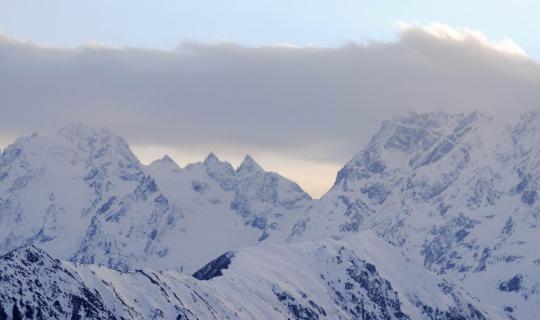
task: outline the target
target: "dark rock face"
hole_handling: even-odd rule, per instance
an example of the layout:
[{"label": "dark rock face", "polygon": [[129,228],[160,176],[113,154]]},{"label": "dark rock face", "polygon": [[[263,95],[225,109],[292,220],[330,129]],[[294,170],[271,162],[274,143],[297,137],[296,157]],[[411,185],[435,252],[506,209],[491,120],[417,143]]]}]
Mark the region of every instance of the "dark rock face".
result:
[{"label": "dark rock face", "polygon": [[290,315],[296,320],[318,320],[322,317],[326,316],[325,310],[310,299],[307,295],[300,293],[302,300],[300,301],[292,295],[275,284],[272,288],[272,291],[275,295],[279,302],[286,306]]},{"label": "dark rock face", "polygon": [[521,198],[522,202],[526,204],[531,205],[535,203],[537,197],[537,193],[536,190],[531,190],[533,191],[526,191],[522,193]]},{"label": "dark rock face", "polygon": [[380,204],[384,203],[388,196],[389,196],[390,192],[383,184],[379,183],[376,183],[365,187],[361,189],[361,192],[367,195],[370,200],[374,200],[376,203]]},{"label": "dark rock face", "polygon": [[192,184],[192,189],[197,192],[199,193],[203,193],[208,189],[208,185],[207,184],[203,182],[193,181]]},{"label": "dark rock face", "polygon": [[209,263],[194,273],[192,276],[199,280],[209,280],[215,277],[222,276],[222,270],[227,269],[231,262],[234,256],[234,252],[227,252]]},{"label": "dark rock face", "polygon": [[469,246],[466,242],[467,238],[471,231],[479,222],[461,214],[451,219],[444,225],[432,229],[430,239],[424,245],[422,252],[424,259],[424,266],[439,273],[445,273],[453,269],[462,268],[463,266],[459,266],[459,256],[457,252],[460,247]]},{"label": "dark rock face", "polygon": [[[0,307],[0,319],[118,319],[106,308],[101,296],[97,291],[93,291],[85,286],[82,280],[63,267],[59,261],[52,258],[43,251],[32,246],[28,246],[15,250],[0,258]],[[64,292],[63,288],[71,288]]]},{"label": "dark rock face", "polygon": [[520,274],[518,274],[513,277],[507,281],[503,281],[498,285],[498,289],[501,291],[510,292],[517,292],[521,289],[523,280],[523,276]]},{"label": "dark rock face", "polygon": [[145,290],[153,286],[158,288],[161,295],[165,298],[163,302],[145,314],[135,308],[140,298],[130,299],[129,295],[120,294],[109,279],[101,278],[92,270],[80,265],[72,265],[52,258],[42,250],[30,245],[14,250],[0,258],[0,316],[0,320],[9,319],[97,319],[119,320],[124,319],[163,319],[167,318],[162,308],[174,308],[173,315],[179,319],[197,319],[193,314],[182,306],[182,302],[175,293],[171,293],[168,284],[163,284],[155,273],[148,274],[140,270],[133,273],[126,274],[107,269],[113,276],[120,277],[127,275],[133,281],[137,281],[137,275],[141,274],[145,277],[142,285],[135,289]]},{"label": "dark rock face", "polygon": [[325,276],[329,289],[334,297],[334,301],[353,319],[411,319],[401,309],[401,304],[397,294],[393,289],[389,281],[381,277],[373,264],[360,259],[347,249],[341,248],[338,253],[334,258],[334,262],[341,268],[343,268],[343,276],[336,278],[332,278]]},{"label": "dark rock face", "polygon": [[391,149],[398,150],[403,152],[407,152],[417,145],[421,143],[424,147],[428,147],[432,142],[429,138],[429,133],[426,129],[422,128],[418,128],[403,126],[397,126],[395,129],[394,134],[389,138],[384,146],[385,149]]},{"label": "dark rock face", "polygon": [[422,306],[423,310],[423,314],[427,316],[430,320],[464,320],[468,319],[483,320],[487,319],[475,308],[471,305],[467,306],[470,312],[470,316],[468,317],[463,316],[460,310],[452,309],[448,311],[443,311],[427,306]]}]

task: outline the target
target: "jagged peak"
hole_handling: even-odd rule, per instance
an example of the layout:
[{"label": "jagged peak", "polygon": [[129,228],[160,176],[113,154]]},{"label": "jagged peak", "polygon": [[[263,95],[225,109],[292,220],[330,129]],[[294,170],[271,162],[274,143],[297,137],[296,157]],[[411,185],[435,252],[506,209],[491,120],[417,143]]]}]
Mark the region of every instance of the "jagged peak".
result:
[{"label": "jagged peak", "polygon": [[99,139],[103,139],[106,141],[114,141],[114,143],[125,148],[129,148],[129,146],[125,139],[108,128],[104,126],[94,127],[85,125],[80,123],[78,124],[73,124],[66,126],[61,129],[57,131],[57,134],[64,137],[73,143],[76,143],[87,140]]},{"label": "jagged peak", "polygon": [[265,172],[263,168],[249,155],[246,155],[243,161],[237,169],[236,172],[240,174],[244,173],[261,172]]},{"label": "jagged peak", "polygon": [[32,139],[39,136],[40,135],[36,132],[31,133],[33,134],[28,135],[24,135],[17,138],[10,144],[4,149],[4,153],[5,152],[11,149],[19,147],[23,145]]},{"label": "jagged peak", "polygon": [[436,111],[420,113],[412,111],[402,114],[396,115],[385,121],[385,123],[392,123],[397,125],[414,126],[416,127],[433,128],[441,127],[445,125],[460,121],[465,119],[474,120],[480,119],[485,117],[483,114],[475,110],[468,113],[450,113],[443,111]]},{"label": "jagged peak", "polygon": [[212,151],[202,163],[198,163],[186,166],[187,169],[202,167],[210,177],[219,183],[221,187],[225,190],[234,190],[236,183],[236,173],[234,167],[229,163],[225,161],[221,161]]},{"label": "jagged peak", "polygon": [[35,132],[29,135],[24,135],[19,137],[10,145],[5,150],[11,147],[23,146],[37,138],[46,139],[52,138],[56,142],[56,138],[60,137],[68,141],[73,144],[77,144],[84,141],[90,140],[94,140],[98,138],[104,138],[106,137],[113,141],[124,149],[129,147],[126,141],[121,137],[117,135],[107,128],[102,126],[98,129],[88,126],[78,123],[80,124],[74,124],[68,125],[56,131],[55,134],[49,135],[51,134],[42,135]]},{"label": "jagged peak", "polygon": [[176,163],[169,155],[165,154],[161,159],[159,159],[160,161],[165,162],[169,162]]},{"label": "jagged peak", "polygon": [[[387,143],[387,140],[401,133],[413,133],[428,132],[436,136],[447,135],[453,134],[480,121],[490,119],[477,111],[466,113],[449,113],[441,111],[434,112],[422,113],[411,112],[394,116],[387,120],[385,120],[380,128],[374,135],[370,141],[369,146],[373,147],[374,145]],[[403,141],[397,141],[401,143]]]},{"label": "jagged peak", "polygon": [[228,176],[234,176],[235,172],[234,168],[229,162],[220,160],[212,151],[205,159],[202,164],[206,169],[211,176],[215,176],[219,171],[219,175],[224,174]]},{"label": "jagged peak", "polygon": [[60,129],[57,133],[57,135],[65,139],[73,146],[79,150],[93,154],[92,150],[95,151],[104,147],[109,147],[110,153],[114,157],[125,159],[127,161],[139,165],[139,161],[130,148],[126,140],[109,129],[103,126],[96,128],[80,124],[72,124]]},{"label": "jagged peak", "polygon": [[538,109],[530,110],[526,112],[519,115],[519,119],[524,120],[534,120],[540,117],[540,108]]},{"label": "jagged peak", "polygon": [[24,158],[25,151],[28,144],[31,144],[34,139],[40,137],[36,131],[30,135],[26,135],[18,137],[15,141],[4,148],[0,154],[0,167],[11,163],[17,159],[21,159],[20,158],[22,154]]},{"label": "jagged peak", "polygon": [[212,152],[210,152],[203,162],[204,165],[209,165],[221,162],[219,158]]},{"label": "jagged peak", "polygon": [[417,127],[439,127],[450,118],[453,116],[446,112],[441,111],[437,111],[424,113],[419,113],[412,111],[405,113],[396,115],[385,121],[384,123],[396,125],[412,126]]},{"label": "jagged peak", "polygon": [[161,166],[165,166],[171,169],[176,170],[180,170],[180,166],[168,155],[166,153],[162,158],[152,161],[149,165],[150,167]]},{"label": "jagged peak", "polygon": [[57,133],[68,138],[83,137],[87,137],[94,136],[100,133],[109,134],[113,134],[110,130],[104,127],[96,128],[79,123],[74,123],[76,124],[71,124],[64,127],[57,131]]},{"label": "jagged peak", "polygon": [[[449,113],[441,111],[424,113],[410,112],[394,116],[384,122],[380,128],[371,139],[367,146],[352,158],[337,174],[334,186],[338,185],[345,178],[351,175],[358,176],[354,168],[359,166],[364,167],[366,171],[361,175],[370,174],[379,174],[385,171],[387,166],[401,165],[406,157],[410,166],[415,167],[436,161],[440,158],[464,137],[469,136],[475,132],[474,128],[481,126],[483,122],[488,122],[493,119],[477,111],[466,113]],[[398,152],[400,157],[384,155],[385,150],[394,153]]]},{"label": "jagged peak", "polygon": [[537,123],[540,118],[540,109],[534,109],[520,115],[519,116],[518,118],[511,126],[515,132],[520,132],[532,126],[533,127],[537,127],[538,125]]}]

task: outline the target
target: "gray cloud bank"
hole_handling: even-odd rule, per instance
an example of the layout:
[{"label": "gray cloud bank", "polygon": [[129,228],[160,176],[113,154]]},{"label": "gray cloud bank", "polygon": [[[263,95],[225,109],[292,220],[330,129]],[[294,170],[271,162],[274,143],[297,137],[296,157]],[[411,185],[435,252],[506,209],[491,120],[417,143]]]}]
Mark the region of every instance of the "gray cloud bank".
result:
[{"label": "gray cloud bank", "polygon": [[540,67],[511,43],[491,44],[479,34],[464,29],[452,29],[438,25],[424,27],[410,26],[401,27],[396,42],[349,43],[337,48],[269,46],[253,48],[230,44],[211,45],[196,43],[185,43],[171,52],[133,48],[112,48],[93,46],[74,48],[49,48],[4,37],[0,39],[0,133],[13,135],[52,130],[74,122],[106,126],[126,137],[130,143],[168,145],[184,148],[218,145],[245,150],[267,150],[312,160],[345,161],[362,147],[384,119],[394,114],[409,111],[443,110],[453,112],[476,110],[495,115],[505,115],[540,107]]}]

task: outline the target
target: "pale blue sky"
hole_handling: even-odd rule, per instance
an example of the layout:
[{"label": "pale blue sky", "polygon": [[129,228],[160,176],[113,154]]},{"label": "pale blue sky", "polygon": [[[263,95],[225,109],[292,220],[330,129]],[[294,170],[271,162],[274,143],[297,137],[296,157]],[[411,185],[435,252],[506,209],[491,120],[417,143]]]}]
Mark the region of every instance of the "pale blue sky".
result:
[{"label": "pale blue sky", "polygon": [[285,44],[331,46],[338,45],[345,41],[390,40],[395,37],[396,21],[417,22],[421,24],[440,22],[456,27],[460,26],[479,30],[495,41],[505,36],[511,38],[531,56],[538,60],[540,56],[540,23],[537,16],[540,11],[540,1],[531,0],[447,1],[424,1],[420,0],[402,1],[307,0],[291,1],[274,0],[186,1],[160,0],[147,1],[131,0],[94,0],[90,1],[56,0],[43,1],[27,0],[0,0],[0,32],[9,36],[51,45],[64,45],[71,46],[94,41],[113,45],[172,49],[184,40],[195,40],[207,42],[222,40],[248,45]]}]

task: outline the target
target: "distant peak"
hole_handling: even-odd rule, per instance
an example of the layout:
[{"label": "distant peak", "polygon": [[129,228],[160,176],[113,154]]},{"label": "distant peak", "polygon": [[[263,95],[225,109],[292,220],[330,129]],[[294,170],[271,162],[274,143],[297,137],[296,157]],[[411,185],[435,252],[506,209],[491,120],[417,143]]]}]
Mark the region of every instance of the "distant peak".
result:
[{"label": "distant peak", "polygon": [[206,158],[203,162],[204,165],[207,165],[215,163],[219,163],[220,161],[218,157],[212,152],[206,157]]},{"label": "distant peak", "polygon": [[237,169],[238,174],[239,173],[248,172],[263,172],[264,170],[251,156],[247,155],[246,155],[243,161]]},{"label": "distant peak", "polygon": [[96,128],[91,127],[80,124],[76,124],[67,126],[57,132],[56,136],[68,142],[83,154],[89,157],[98,157],[102,159],[107,158],[117,165],[121,161],[126,161],[136,166],[140,165],[139,161],[130,148],[126,140],[109,129],[103,126]]},{"label": "distant peak", "polygon": [[152,161],[149,166],[163,166],[170,167],[170,169],[180,169],[180,168],[176,162],[169,156],[166,153],[162,158]]},{"label": "distant peak", "polygon": [[175,162],[169,155],[165,154],[160,160],[159,158],[159,161],[169,163],[175,163]]},{"label": "distant peak", "polygon": [[89,135],[97,132],[97,130],[93,128],[84,125],[80,123],[75,123],[77,124],[72,124],[64,127],[59,130],[59,134],[67,136],[80,135]]},{"label": "distant peak", "polygon": [[465,121],[473,121],[485,117],[482,113],[475,111],[466,114],[464,113],[449,113],[442,111],[436,111],[424,113],[417,113],[412,111],[407,113],[395,116],[390,119],[390,122],[402,125],[408,125],[418,127],[438,127],[464,120]]},{"label": "distant peak", "polygon": [[75,124],[69,125],[59,130],[58,134],[66,138],[71,141],[79,141],[91,138],[98,136],[103,137],[108,137],[114,140],[120,141],[123,143],[125,143],[124,139],[114,133],[109,129],[103,126],[97,128],[89,126],[84,125],[79,123],[80,124]]},{"label": "distant peak", "polygon": [[437,111],[425,113],[417,113],[413,111],[403,114],[397,115],[391,118],[390,122],[398,123],[402,125],[410,125],[414,126],[423,127],[438,126],[447,121],[451,114],[441,111]]}]

